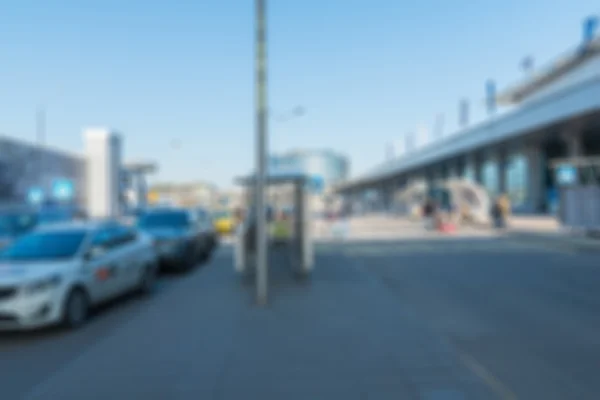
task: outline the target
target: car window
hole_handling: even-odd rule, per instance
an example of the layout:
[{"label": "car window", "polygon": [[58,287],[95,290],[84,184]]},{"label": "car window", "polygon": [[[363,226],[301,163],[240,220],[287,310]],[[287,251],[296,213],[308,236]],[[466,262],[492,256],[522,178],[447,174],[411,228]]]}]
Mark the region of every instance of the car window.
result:
[{"label": "car window", "polygon": [[39,232],[31,233],[21,237],[4,249],[0,257],[2,260],[17,261],[43,261],[67,259],[74,257],[78,252],[87,234],[86,230],[70,230],[68,231],[46,232]]},{"label": "car window", "polygon": [[113,241],[115,246],[125,245],[132,242],[136,240],[137,236],[137,232],[129,226],[121,225],[113,228]]},{"label": "car window", "polygon": [[142,228],[188,228],[193,222],[189,213],[185,211],[166,211],[162,212],[153,212],[143,215],[138,222],[138,226]]},{"label": "car window", "polygon": [[100,229],[95,232],[91,242],[91,247],[101,248],[105,250],[109,250],[113,245],[116,237],[114,229],[109,227],[105,227]]}]

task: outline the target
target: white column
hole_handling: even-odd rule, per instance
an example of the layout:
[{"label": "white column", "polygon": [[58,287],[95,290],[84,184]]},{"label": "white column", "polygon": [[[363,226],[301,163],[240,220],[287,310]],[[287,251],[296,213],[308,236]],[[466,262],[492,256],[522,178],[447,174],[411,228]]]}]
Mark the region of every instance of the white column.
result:
[{"label": "white column", "polygon": [[120,136],[111,130],[100,128],[91,128],[84,131],[86,146],[87,168],[87,210],[90,217],[98,218],[117,217],[121,211],[121,172],[122,168],[121,157],[122,144]]}]

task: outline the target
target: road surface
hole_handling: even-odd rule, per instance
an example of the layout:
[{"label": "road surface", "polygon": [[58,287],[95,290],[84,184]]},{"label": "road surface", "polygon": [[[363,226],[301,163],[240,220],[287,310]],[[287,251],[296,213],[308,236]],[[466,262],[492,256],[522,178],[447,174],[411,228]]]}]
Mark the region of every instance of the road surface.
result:
[{"label": "road surface", "polygon": [[130,298],[103,309],[79,332],[52,330],[28,334],[0,334],[1,399],[219,399],[259,398],[264,399],[496,399],[597,399],[600,394],[600,384],[596,376],[600,351],[600,304],[598,254],[551,249],[504,239],[459,239],[374,243],[335,243],[319,245],[315,275],[310,283],[294,283],[283,270],[273,274],[271,307],[259,310],[252,303],[251,291],[236,280],[232,271],[231,250],[223,247],[207,265],[186,276],[164,278],[155,296],[147,299]]}]

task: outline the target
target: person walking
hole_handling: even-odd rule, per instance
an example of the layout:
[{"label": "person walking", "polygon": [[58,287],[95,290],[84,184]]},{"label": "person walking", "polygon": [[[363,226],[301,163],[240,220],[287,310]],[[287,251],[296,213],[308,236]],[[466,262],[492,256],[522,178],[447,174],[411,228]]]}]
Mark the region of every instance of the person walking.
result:
[{"label": "person walking", "polygon": [[435,228],[436,218],[436,206],[432,198],[427,198],[424,204],[423,209],[423,216],[425,229],[430,230]]},{"label": "person walking", "polygon": [[499,200],[499,204],[501,221],[501,225],[502,229],[503,229],[507,228],[508,224],[508,220],[510,216],[511,210],[511,204],[510,199],[506,193],[504,193],[500,196]]},{"label": "person walking", "polygon": [[501,194],[503,195],[498,196],[492,208],[491,213],[492,219],[494,223],[494,227],[497,229],[505,229],[508,224],[508,220],[511,210],[511,206],[509,197],[505,194]]}]

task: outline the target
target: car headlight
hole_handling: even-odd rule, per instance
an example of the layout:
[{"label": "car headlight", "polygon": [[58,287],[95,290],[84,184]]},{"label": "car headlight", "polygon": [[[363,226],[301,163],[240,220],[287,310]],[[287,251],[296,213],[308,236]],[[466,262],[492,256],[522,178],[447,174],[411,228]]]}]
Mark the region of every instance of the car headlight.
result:
[{"label": "car headlight", "polygon": [[52,289],[60,285],[62,280],[59,274],[51,277],[36,281],[29,284],[25,287],[25,293],[29,295],[34,294]]}]

